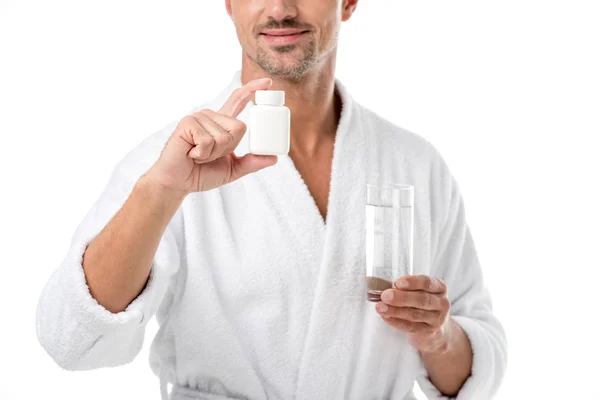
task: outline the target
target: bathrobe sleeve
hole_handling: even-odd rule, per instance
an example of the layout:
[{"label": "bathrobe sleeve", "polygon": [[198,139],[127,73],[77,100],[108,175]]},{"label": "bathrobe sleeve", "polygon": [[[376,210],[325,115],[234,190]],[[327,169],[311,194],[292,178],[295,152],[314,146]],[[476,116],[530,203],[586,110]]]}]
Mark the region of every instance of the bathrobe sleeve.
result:
[{"label": "bathrobe sleeve", "polygon": [[[501,383],[507,363],[507,345],[504,331],[500,323],[493,314],[490,295],[484,286],[482,272],[471,233],[466,221],[464,203],[458,185],[440,155],[439,168],[439,198],[444,200],[440,202],[439,214],[442,221],[436,235],[431,276],[442,278],[447,285],[451,308],[450,312],[455,321],[463,328],[471,343],[473,354],[473,361],[471,375],[465,383],[456,398],[460,400],[475,399],[491,399]],[[423,391],[429,399],[446,399],[428,379],[425,367],[421,360],[421,365],[418,381]]]},{"label": "bathrobe sleeve", "polygon": [[121,365],[132,361],[142,347],[146,325],[159,306],[167,290],[169,279],[179,268],[179,255],[176,224],[177,215],[173,219],[162,237],[152,264],[150,278],[142,293],[121,313],[112,313],[99,304],[90,294],[82,267],[83,254],[88,245],[123,205],[138,179],[157,158],[162,144],[154,151],[148,152],[152,140],[147,140],[123,159],[115,169],[107,185],[99,198],[76,229],[66,256],[59,267],[53,272],[39,298],[36,315],[36,329],[39,342],[58,365],[67,370],[83,370]]}]

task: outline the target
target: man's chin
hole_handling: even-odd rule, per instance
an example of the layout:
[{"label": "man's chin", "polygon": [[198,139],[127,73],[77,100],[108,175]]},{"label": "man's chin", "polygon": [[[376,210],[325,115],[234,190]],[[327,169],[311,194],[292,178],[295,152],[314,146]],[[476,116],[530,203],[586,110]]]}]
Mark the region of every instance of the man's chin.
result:
[{"label": "man's chin", "polygon": [[271,59],[267,62],[262,64],[263,69],[271,74],[271,75],[283,77],[297,77],[302,69],[302,63],[296,60],[292,61],[277,59]]},{"label": "man's chin", "polygon": [[270,52],[275,55],[280,54],[288,54],[300,50],[300,47],[294,44],[289,44],[291,45],[271,46],[270,48]]},{"label": "man's chin", "polygon": [[[288,45],[284,46],[279,46],[276,50],[275,48],[263,49],[260,51],[256,60],[263,70],[273,76],[292,78],[297,78],[301,76],[305,73],[307,68],[306,64],[305,55],[301,47],[294,45]],[[285,52],[289,48],[290,52]]]},{"label": "man's chin", "polygon": [[284,78],[288,78],[290,79],[295,78],[299,78],[302,74],[301,70],[295,66],[295,68],[289,67],[283,68],[265,68],[265,72],[269,73],[270,76]]},{"label": "man's chin", "polygon": [[273,46],[263,47],[261,52],[265,55],[273,62],[281,61],[285,62],[286,61],[291,62],[295,60],[301,59],[305,53],[305,49],[301,46],[294,44],[288,44],[290,45]]}]

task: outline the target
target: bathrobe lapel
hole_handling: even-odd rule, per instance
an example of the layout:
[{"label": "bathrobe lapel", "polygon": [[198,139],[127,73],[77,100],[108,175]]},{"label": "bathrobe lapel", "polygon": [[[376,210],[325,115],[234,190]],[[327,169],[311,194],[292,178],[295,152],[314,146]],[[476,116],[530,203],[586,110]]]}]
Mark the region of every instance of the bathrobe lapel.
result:
[{"label": "bathrobe lapel", "polygon": [[[392,385],[379,379],[391,379],[389,374],[379,374],[371,368],[379,363],[385,368],[396,368],[398,358],[396,354],[402,349],[398,331],[387,326],[375,311],[372,303],[366,301],[364,278],[364,252],[366,180],[378,182],[377,157],[367,135],[372,133],[364,109],[354,102],[343,85],[336,80],[336,86],[342,98],[343,107],[334,145],[327,220],[324,222],[312,196],[290,157],[280,155],[278,164],[251,176],[254,187],[262,189],[268,203],[274,206],[269,212],[277,214],[276,220],[284,226],[278,227],[287,241],[293,241],[293,250],[294,274],[297,280],[298,296],[294,301],[304,304],[301,315],[289,315],[297,320],[294,333],[298,353],[292,352],[289,356],[297,362],[295,399],[312,399],[317,392],[320,398],[348,398],[349,393],[360,393],[367,379],[385,388]],[[247,151],[247,134],[235,153],[243,156]],[[390,343],[390,354],[383,355],[376,351],[384,343]],[[251,102],[240,116],[241,121],[247,121],[253,105]]]},{"label": "bathrobe lapel", "polygon": [[[319,393],[321,398],[345,398],[344,388],[351,386],[344,381],[352,379],[352,362],[356,336],[349,331],[357,326],[356,318],[360,318],[365,303],[364,280],[364,240],[365,170],[365,137],[359,107],[355,105],[344,87],[337,81],[337,86],[343,101],[343,108],[335,142],[325,239],[305,344],[298,377],[296,397],[300,399],[310,398],[312,394]],[[346,370],[335,370],[340,366]]]}]

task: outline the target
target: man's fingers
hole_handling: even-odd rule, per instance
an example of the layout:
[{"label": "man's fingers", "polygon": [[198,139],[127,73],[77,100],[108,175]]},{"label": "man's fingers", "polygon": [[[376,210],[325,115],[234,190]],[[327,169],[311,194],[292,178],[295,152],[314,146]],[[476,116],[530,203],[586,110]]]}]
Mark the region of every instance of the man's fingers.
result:
[{"label": "man's fingers", "polygon": [[184,133],[178,136],[181,140],[186,142],[191,148],[188,147],[188,157],[201,161],[207,159],[210,155],[214,147],[214,139],[206,130],[194,115],[189,115],[181,120],[178,128]]},{"label": "man's fingers", "polygon": [[391,326],[401,330],[407,333],[428,332],[428,333],[432,331],[431,326],[422,322],[414,322],[395,318],[391,317],[389,318],[382,318],[386,323]]},{"label": "man's fingers", "polygon": [[381,300],[388,305],[398,307],[409,307],[418,308],[424,310],[442,310],[444,306],[445,297],[443,297],[438,294],[433,294],[422,291],[409,291],[394,289],[386,289],[381,295]]},{"label": "man's fingers", "polygon": [[384,317],[391,317],[414,322],[422,322],[434,326],[440,325],[441,321],[441,313],[438,311],[425,310],[411,307],[401,307],[389,306],[382,302],[379,302],[376,307],[377,311]]},{"label": "man's fingers", "polygon": [[233,136],[210,118],[204,114],[201,114],[196,116],[205,131],[215,140],[210,155],[206,161],[209,162],[226,154],[229,154],[235,147],[237,143]]},{"label": "man's fingers", "polygon": [[237,117],[253,97],[256,90],[266,90],[271,86],[272,82],[270,78],[259,79],[250,81],[245,85],[235,90],[230,97],[221,108],[218,112],[233,118]]},{"label": "man's fingers", "polygon": [[229,133],[232,137],[234,139],[233,148],[235,148],[246,132],[247,128],[246,124],[239,120],[229,116],[221,114],[209,109],[205,109],[193,115],[201,115],[210,119],[225,131]]},{"label": "man's fingers", "polygon": [[226,149],[232,141],[231,136],[226,132],[222,132],[215,126],[211,125],[205,121],[198,121],[198,125],[192,130],[192,143],[194,146],[188,151],[188,157],[192,158],[197,164],[207,163],[221,157]]},{"label": "man's fingers", "polygon": [[[271,86],[272,82],[270,78],[264,78],[262,79],[252,80],[242,87],[235,90],[218,112],[213,111],[209,109],[205,109],[191,115],[197,119],[206,131],[214,137],[215,141],[214,149],[211,152],[210,157],[206,160],[210,161],[224,154],[227,154],[234,150],[241,140],[247,129],[246,125],[243,122],[235,119],[253,97],[256,90],[266,90]],[[204,150],[194,150],[201,153]]]},{"label": "man's fingers", "polygon": [[236,156],[232,153],[231,155],[233,160],[231,182],[248,174],[256,172],[264,168],[274,165],[278,160],[277,156],[270,156],[247,154],[240,158]]},{"label": "man's fingers", "polygon": [[402,290],[419,291],[425,291],[431,293],[445,293],[447,289],[445,284],[442,280],[425,275],[417,275],[413,276],[407,275],[409,276],[404,276],[396,280],[395,287]]},{"label": "man's fingers", "polygon": [[195,146],[189,151],[188,156],[200,162],[209,162],[215,145],[215,141],[214,137],[207,132],[203,129],[195,133],[193,138]]}]

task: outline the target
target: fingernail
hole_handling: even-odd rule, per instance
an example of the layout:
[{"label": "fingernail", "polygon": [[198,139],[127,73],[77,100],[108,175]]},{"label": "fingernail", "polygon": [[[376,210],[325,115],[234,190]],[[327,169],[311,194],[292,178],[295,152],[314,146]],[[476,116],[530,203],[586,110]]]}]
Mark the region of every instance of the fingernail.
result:
[{"label": "fingernail", "polygon": [[381,296],[382,300],[386,301],[387,302],[391,302],[393,298],[393,293],[391,290],[387,290],[383,292]]},{"label": "fingernail", "polygon": [[404,289],[409,287],[409,284],[406,280],[400,279],[396,281],[396,287],[399,288]]},{"label": "fingernail", "polygon": [[384,313],[388,311],[388,307],[387,305],[383,303],[379,303],[378,305],[379,309],[380,312]]}]

